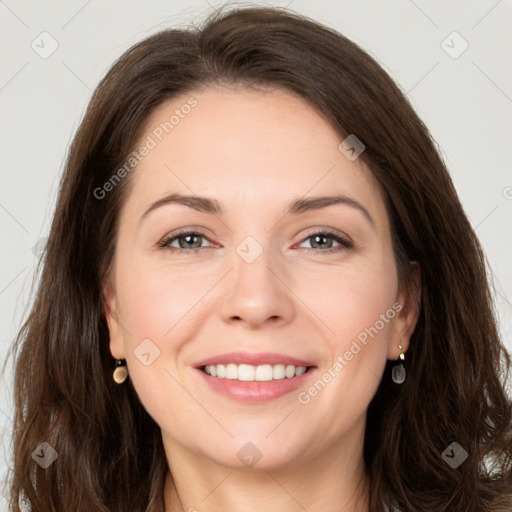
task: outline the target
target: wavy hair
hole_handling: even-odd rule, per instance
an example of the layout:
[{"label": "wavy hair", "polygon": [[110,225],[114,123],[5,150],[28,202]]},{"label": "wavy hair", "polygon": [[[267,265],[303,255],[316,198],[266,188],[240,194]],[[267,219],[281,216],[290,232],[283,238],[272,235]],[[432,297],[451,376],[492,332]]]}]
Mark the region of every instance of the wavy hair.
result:
[{"label": "wavy hair", "polygon": [[[368,410],[363,459],[370,478],[369,501],[371,512],[390,510],[452,512],[510,512],[512,508],[512,436],[511,401],[505,390],[511,358],[499,336],[486,257],[465,213],[435,142],[404,94],[374,58],[340,33],[287,9],[251,6],[217,10],[198,27],[162,30],[129,48],[112,66],[94,92],[67,155],[48,241],[43,254],[34,302],[10,350],[15,358],[13,446],[13,466],[9,492],[11,510],[100,512],[163,511],[163,486],[168,468],[159,427],[144,409],[130,380],[123,387],[114,384],[102,286],[115,253],[119,213],[131,181],[129,175],[100,200],[95,192],[107,182],[134,150],[148,116],[165,101],[212,85],[277,88],[295,93],[320,113],[342,138],[354,133],[367,147],[360,157],[383,189],[392,227],[393,245],[400,285],[415,291],[409,261],[418,261],[421,268],[420,312],[405,364],[409,378],[400,387],[390,381],[391,360]],[[31,455],[43,440],[57,451],[58,460],[45,469],[36,464]],[[442,452],[455,441],[469,454],[457,469],[443,461]]]}]

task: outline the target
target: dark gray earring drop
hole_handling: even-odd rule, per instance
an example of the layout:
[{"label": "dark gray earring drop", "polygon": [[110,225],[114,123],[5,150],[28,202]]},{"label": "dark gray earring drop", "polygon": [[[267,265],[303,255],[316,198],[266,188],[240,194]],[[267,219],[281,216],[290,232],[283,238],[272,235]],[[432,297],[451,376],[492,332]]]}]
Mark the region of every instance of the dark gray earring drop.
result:
[{"label": "dark gray earring drop", "polygon": [[[392,370],[392,380],[397,384],[401,384],[405,381],[406,377],[406,372],[405,368],[402,363],[405,359],[405,354],[401,352],[400,357],[400,362],[393,367]],[[402,350],[402,345],[399,345],[399,349]]]}]

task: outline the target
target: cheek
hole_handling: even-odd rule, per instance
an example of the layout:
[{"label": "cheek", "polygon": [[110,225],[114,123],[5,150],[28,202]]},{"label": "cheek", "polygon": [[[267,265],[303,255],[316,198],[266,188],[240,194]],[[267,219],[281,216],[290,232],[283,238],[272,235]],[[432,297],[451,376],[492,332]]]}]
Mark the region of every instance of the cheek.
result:
[{"label": "cheek", "polygon": [[193,307],[203,295],[208,288],[205,281],[187,271],[183,271],[177,268],[167,268],[163,266],[155,266],[144,262],[139,265],[135,261],[125,267],[125,271],[119,274],[119,293],[122,301],[127,330],[131,333],[131,343],[135,343],[142,338],[150,338],[159,344],[173,338],[173,330],[178,330],[181,319],[189,319],[193,314]]},{"label": "cheek", "polygon": [[130,378],[143,405],[159,425],[166,424],[169,418],[175,418],[177,412],[186,416],[198,413],[179,383],[183,379],[177,364],[180,359],[182,350],[190,339],[190,333],[194,331],[192,324],[197,323],[194,306],[205,293],[205,286],[200,279],[188,277],[174,269],[157,268],[132,260],[129,265],[119,266],[118,283],[118,291],[122,305],[124,346]]},{"label": "cheek", "polygon": [[[320,381],[312,390],[305,390],[304,403],[311,399],[319,404],[338,403],[342,396],[345,409],[355,413],[364,411],[378,387],[387,358],[391,329],[394,319],[397,315],[396,307],[397,281],[394,260],[390,258],[359,266],[339,274],[336,278],[324,279],[324,290],[328,291],[324,300],[318,300],[312,309],[318,311],[324,324],[328,326],[330,331],[326,336],[327,351],[324,367],[319,376]],[[323,395],[319,401],[315,398],[319,393]]]},{"label": "cheek", "polygon": [[[321,317],[330,328],[333,348],[339,351],[346,350],[351,341],[357,338],[364,342],[365,337],[370,330],[374,337],[385,337],[389,328],[389,320],[395,316],[392,306],[396,298],[397,290],[397,278],[393,263],[382,260],[343,270],[335,275],[326,276],[322,278],[324,282],[323,290],[328,292],[322,294],[315,292],[316,302],[315,311],[321,312]],[[374,327],[379,331],[377,334]]]}]

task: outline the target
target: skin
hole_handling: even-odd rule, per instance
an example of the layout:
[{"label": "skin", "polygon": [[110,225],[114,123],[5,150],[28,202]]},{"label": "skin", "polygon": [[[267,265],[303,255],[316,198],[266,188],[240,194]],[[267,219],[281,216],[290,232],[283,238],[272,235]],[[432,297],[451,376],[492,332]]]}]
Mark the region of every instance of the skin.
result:
[{"label": "skin", "polygon": [[[378,388],[387,359],[397,359],[407,348],[419,314],[412,297],[400,290],[391,242],[390,224],[381,190],[360,158],[350,162],[338,148],[342,139],[316,111],[290,92],[273,90],[224,89],[210,87],[193,93],[199,104],[139,163],[133,175],[130,192],[120,214],[119,237],[111,274],[104,288],[112,357],[126,360],[130,378],[145,408],[159,425],[172,477],[168,476],[165,488],[166,510],[225,511],[368,511],[367,495],[361,489],[367,479],[363,462],[363,446],[367,407]],[[193,366],[202,359],[233,350],[277,352],[316,362],[318,377],[349,349],[356,336],[374,323],[397,302],[403,308],[379,330],[309,404],[300,404],[297,394],[313,385],[311,379],[297,391],[261,404],[241,404],[209,389]],[[336,193],[349,194],[366,208],[375,222],[374,227],[357,208],[342,203],[296,215],[284,215],[292,199]],[[161,206],[139,221],[151,203],[171,193],[207,196],[223,203],[225,215],[213,215],[176,204]],[[162,104],[148,120],[140,143],[187,101],[188,95]],[[247,236],[252,236],[264,252],[249,265],[235,250]],[[347,249],[330,237],[320,246],[309,232],[328,228],[353,240],[353,248]],[[158,247],[158,241],[186,226],[205,235],[171,241],[177,252]],[[146,367],[133,352],[148,337],[161,353]],[[263,454],[257,464],[247,468],[236,454],[249,441]],[[179,247],[203,247],[196,254]],[[326,249],[337,247],[341,250],[327,254]]]}]

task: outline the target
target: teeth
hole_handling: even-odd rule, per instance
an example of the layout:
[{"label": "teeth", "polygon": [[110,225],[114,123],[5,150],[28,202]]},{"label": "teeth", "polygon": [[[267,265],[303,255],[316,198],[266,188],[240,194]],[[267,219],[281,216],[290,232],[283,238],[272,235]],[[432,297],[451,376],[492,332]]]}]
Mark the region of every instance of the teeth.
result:
[{"label": "teeth", "polygon": [[259,381],[269,381],[273,380],[273,367],[270,365],[263,365],[256,367],[255,376],[254,375],[254,380]]},{"label": "teeth", "polygon": [[288,365],[285,370],[285,376],[288,378],[292,378],[295,374],[295,367],[291,365]]},{"label": "teeth", "polygon": [[214,377],[243,381],[266,381],[277,380],[285,378],[291,378],[302,375],[306,372],[307,368],[303,366],[297,367],[290,365],[279,364],[273,365],[267,364],[256,366],[245,364],[238,365],[232,363],[225,365],[221,364],[215,365],[208,365],[204,367],[205,373]]},{"label": "teeth", "polygon": [[225,377],[227,379],[238,379],[238,372],[237,365],[233,364],[229,364],[226,366]]}]

